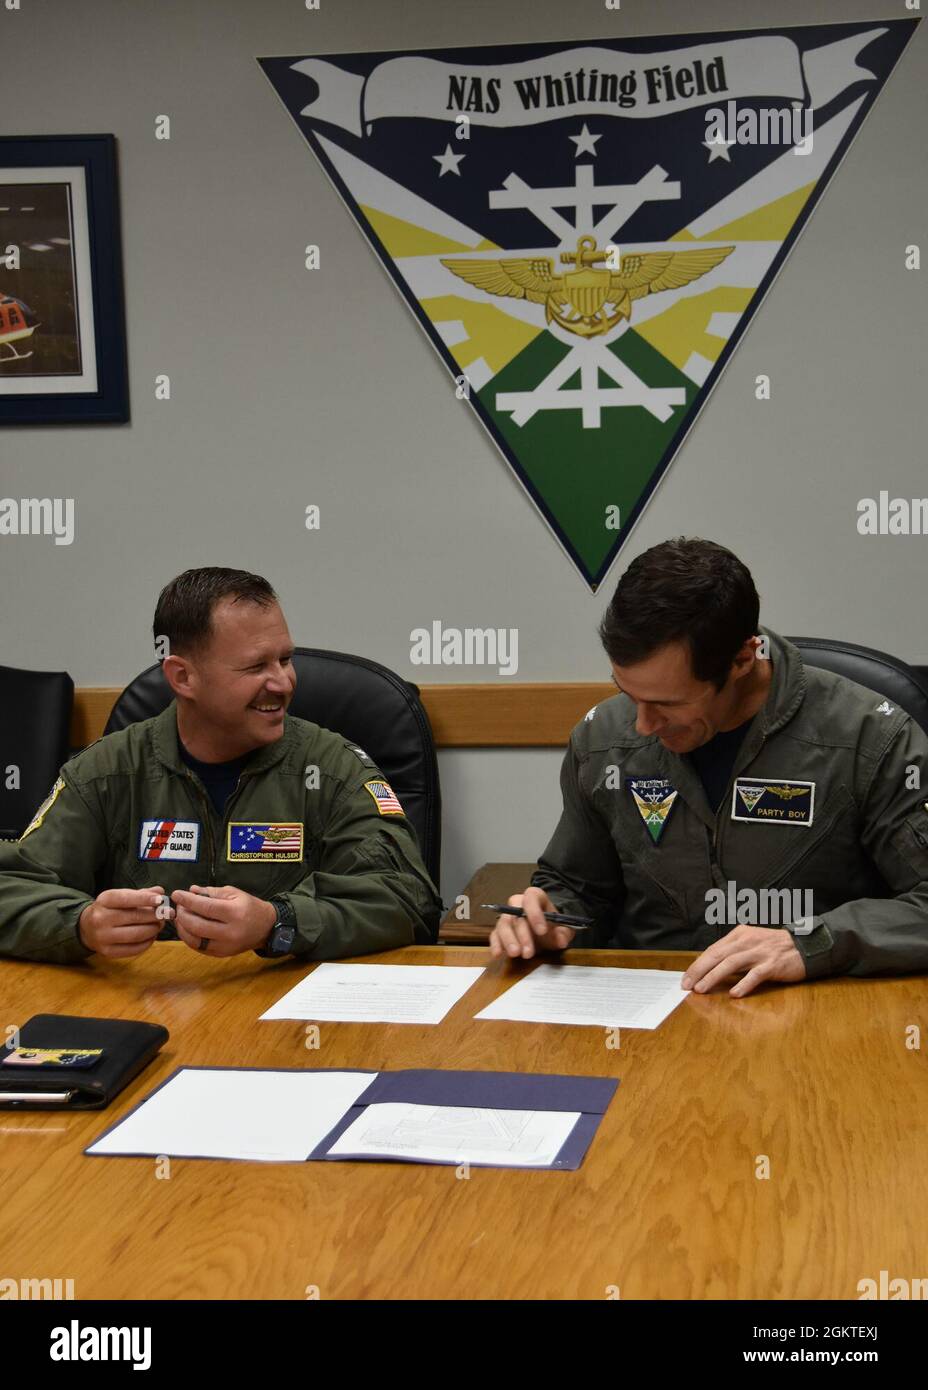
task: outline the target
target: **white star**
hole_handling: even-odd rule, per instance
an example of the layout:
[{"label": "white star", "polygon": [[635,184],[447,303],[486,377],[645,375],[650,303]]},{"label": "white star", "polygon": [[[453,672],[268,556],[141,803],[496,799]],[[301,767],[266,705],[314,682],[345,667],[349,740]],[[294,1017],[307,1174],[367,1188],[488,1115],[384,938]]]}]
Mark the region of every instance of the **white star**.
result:
[{"label": "white star", "polygon": [[729,150],[732,145],[736,143],[735,141],[717,140],[710,140],[708,139],[702,142],[709,152],[709,164],[722,157],[726,162],[731,162]]},{"label": "white star", "polygon": [[576,144],[575,158],[585,153],[592,154],[595,158],[596,153],[595,144],[601,138],[601,134],[594,135],[590,133],[584,121],[581,134],[568,137]]},{"label": "white star", "polygon": [[441,165],[440,172],[440,177],[449,172],[460,176],[460,171],[458,165],[462,159],[467,156],[460,154],[454,154],[451,148],[450,144],[446,144],[445,152],[441,155],[433,156],[433,159]]}]

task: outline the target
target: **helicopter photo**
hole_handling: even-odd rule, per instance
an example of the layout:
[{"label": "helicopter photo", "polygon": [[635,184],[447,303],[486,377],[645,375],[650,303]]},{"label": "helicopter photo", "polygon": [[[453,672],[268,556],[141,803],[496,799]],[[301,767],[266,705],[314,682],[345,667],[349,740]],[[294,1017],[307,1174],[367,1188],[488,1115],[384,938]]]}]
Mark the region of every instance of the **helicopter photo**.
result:
[{"label": "helicopter photo", "polygon": [[14,344],[32,337],[39,324],[34,313],[25,302],[13,296],[0,292],[0,365],[6,362],[26,360],[33,355],[32,350],[26,352],[18,351]]}]

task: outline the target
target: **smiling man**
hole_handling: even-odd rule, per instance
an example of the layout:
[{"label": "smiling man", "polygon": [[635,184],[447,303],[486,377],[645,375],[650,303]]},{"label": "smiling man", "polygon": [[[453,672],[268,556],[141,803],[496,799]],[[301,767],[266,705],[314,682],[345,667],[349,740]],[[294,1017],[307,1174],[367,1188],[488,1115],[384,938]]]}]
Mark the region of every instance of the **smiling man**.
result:
[{"label": "smiling man", "polygon": [[239,570],[204,568],[185,571],[161,592],[154,619],[155,648],[167,651],[161,666],[175,698],[162,714],[103,738],[65,764],[57,782],[19,841],[0,844],[0,954],[64,963],[96,953],[113,958],[139,956],[162,933],[211,956],[228,956],[252,949],[270,958],[295,954],[318,961],[431,941],[442,905],[422,861],[414,834],[395,796],[367,754],[339,735],[287,714],[296,684],[291,636],[274,592],[265,579]]},{"label": "smiling man", "polygon": [[576,945],[701,952],[683,982],[701,992],[723,983],[738,997],[765,981],[795,982],[829,974],[875,975],[928,969],[928,804],[920,784],[928,768],[928,737],[912,719],[881,696],[835,674],[804,665],[797,647],[758,624],[759,600],[750,572],[732,552],[709,541],[680,539],[657,545],[634,561],[620,581],[599,629],[619,694],[594,708],[573,731],[561,774],[563,814],[529,887],[508,900],[527,916],[501,915],[491,935],[492,954],[529,957],[539,948],[561,950],[576,937],[572,928],[546,924],[544,911],[594,918]]}]

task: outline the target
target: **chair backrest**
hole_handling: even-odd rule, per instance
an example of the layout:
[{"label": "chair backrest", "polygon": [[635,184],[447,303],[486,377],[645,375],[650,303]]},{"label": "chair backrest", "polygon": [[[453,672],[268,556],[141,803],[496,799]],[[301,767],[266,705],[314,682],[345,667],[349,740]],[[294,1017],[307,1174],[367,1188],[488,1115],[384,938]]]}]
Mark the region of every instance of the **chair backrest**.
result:
[{"label": "chair backrest", "polygon": [[[43,672],[0,666],[0,829],[0,838],[18,838],[53,785],[59,770],[69,754],[69,733],[74,691],[73,681],[66,672]],[[9,766],[18,768],[19,787],[7,788]]]},{"label": "chair backrest", "polygon": [[928,689],[922,683],[917,673],[907,663],[884,652],[847,642],[829,639],[790,637],[789,641],[799,649],[806,664],[828,670],[850,679],[882,696],[906,711],[928,734]]},{"label": "chair backrest", "polygon": [[[441,836],[441,806],[437,759],[428,719],[417,688],[382,665],[358,656],[325,650],[296,647],[293,659],[298,684],[288,713],[331,730],[363,748],[390,782],[417,834],[423,860],[437,888],[439,883]],[[158,663],[138,675],[117,700],[104,731],[110,733],[160,713],[173,697]]]}]

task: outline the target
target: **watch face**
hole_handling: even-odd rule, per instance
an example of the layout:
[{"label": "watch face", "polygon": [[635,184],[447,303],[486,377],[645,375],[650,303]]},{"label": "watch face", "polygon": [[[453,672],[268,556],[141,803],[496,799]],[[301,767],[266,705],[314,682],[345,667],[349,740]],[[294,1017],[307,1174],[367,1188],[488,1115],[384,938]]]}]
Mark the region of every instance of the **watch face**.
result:
[{"label": "watch face", "polygon": [[275,931],[272,946],[275,951],[280,954],[287,954],[291,950],[295,934],[295,929],[291,926],[280,925]]}]

